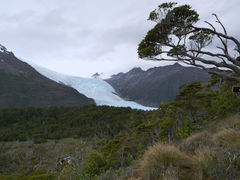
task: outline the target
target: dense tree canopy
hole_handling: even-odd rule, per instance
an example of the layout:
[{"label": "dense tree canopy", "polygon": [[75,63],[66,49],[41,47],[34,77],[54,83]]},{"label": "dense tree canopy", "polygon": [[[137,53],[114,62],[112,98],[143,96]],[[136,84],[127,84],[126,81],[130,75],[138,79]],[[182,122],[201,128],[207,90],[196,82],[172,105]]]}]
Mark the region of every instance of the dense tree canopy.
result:
[{"label": "dense tree canopy", "polygon": [[177,6],[177,3],[163,3],[156,9],[150,13],[149,20],[150,20],[156,23],[155,27],[149,31],[138,47],[138,54],[140,58],[161,61],[176,61],[202,68],[208,72],[219,76],[225,79],[232,80],[240,82],[240,43],[238,39],[229,35],[228,34],[226,29],[216,14],[212,14],[216,20],[216,25],[205,20],[206,27],[200,27],[196,24],[199,22],[199,14],[188,5]]}]

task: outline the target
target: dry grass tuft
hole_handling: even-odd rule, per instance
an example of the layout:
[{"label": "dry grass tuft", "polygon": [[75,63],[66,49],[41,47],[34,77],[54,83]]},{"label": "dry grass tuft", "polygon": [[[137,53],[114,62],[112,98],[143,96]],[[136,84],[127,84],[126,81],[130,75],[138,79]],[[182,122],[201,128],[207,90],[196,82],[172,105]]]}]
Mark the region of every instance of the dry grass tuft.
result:
[{"label": "dry grass tuft", "polygon": [[195,153],[195,157],[194,157],[198,163],[201,168],[204,164],[205,164],[206,160],[211,158],[213,153],[213,152],[210,148],[206,147],[204,147],[204,148],[196,150]]},{"label": "dry grass tuft", "polygon": [[184,140],[179,144],[171,145],[157,144],[147,150],[144,155],[138,169],[139,175],[144,180],[185,180],[220,179],[240,179],[240,174],[238,160],[240,145],[240,114],[226,118],[224,121],[214,122],[202,132],[196,133]]},{"label": "dry grass tuft", "polygon": [[227,129],[225,128],[221,130],[220,131],[213,135],[212,140],[213,138],[214,142],[221,146],[229,146],[227,145],[234,146],[240,146],[240,131],[237,131],[233,129]]},{"label": "dry grass tuft", "polygon": [[236,114],[236,115],[231,116],[227,118],[222,122],[221,127],[230,128],[235,128],[240,129],[240,114]]},{"label": "dry grass tuft", "polygon": [[197,149],[202,148],[208,146],[212,146],[214,144],[212,140],[211,139],[211,134],[205,131],[202,132],[194,134],[183,141],[179,146],[180,150],[191,153],[192,155]]},{"label": "dry grass tuft", "polygon": [[140,164],[139,171],[140,177],[141,177],[145,180],[149,180],[166,179],[164,180],[173,179],[171,180],[178,179],[185,179],[183,180],[192,179],[197,179],[197,177],[196,177],[198,173],[194,167],[196,167],[196,164],[195,159],[180,151],[177,147],[170,145],[166,145],[159,143],[158,143],[146,151]]}]

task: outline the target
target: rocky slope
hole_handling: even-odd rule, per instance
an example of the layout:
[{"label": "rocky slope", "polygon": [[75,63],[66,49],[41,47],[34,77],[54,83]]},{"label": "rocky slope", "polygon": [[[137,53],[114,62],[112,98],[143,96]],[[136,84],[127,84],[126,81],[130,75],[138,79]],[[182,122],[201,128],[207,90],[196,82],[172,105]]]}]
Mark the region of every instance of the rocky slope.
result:
[{"label": "rocky slope", "polygon": [[57,83],[43,76],[28,64],[18,59],[13,53],[8,51],[4,46],[0,45],[0,108],[11,107],[15,107],[42,106],[40,107],[49,106],[80,106],[94,103],[94,101],[81,94],[74,89]]},{"label": "rocky slope", "polygon": [[121,73],[114,75],[110,78],[105,81],[111,84],[118,94],[123,98],[128,100],[135,101],[143,105],[148,106],[154,106],[156,107],[162,102],[172,101],[175,97],[179,90],[179,86],[185,83],[193,81],[207,81],[210,77],[208,73],[198,68],[181,66],[180,64],[176,63],[177,64],[161,67],[155,67],[144,71],[140,68],[135,68],[126,73]]}]

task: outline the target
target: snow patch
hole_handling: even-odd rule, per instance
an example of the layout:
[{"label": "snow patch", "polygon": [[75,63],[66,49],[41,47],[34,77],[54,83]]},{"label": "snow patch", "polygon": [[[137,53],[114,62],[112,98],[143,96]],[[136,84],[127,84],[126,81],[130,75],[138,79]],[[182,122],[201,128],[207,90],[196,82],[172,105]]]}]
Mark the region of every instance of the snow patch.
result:
[{"label": "snow patch", "polygon": [[0,52],[8,54],[11,53],[5,48],[7,47],[5,47],[0,44]]}]

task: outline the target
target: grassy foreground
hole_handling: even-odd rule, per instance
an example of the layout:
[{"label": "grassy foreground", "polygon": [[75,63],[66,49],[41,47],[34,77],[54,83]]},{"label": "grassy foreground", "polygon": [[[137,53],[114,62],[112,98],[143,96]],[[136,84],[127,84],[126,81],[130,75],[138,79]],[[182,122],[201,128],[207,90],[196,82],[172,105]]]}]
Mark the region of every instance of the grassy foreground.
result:
[{"label": "grassy foreground", "polygon": [[235,116],[227,118],[221,122],[212,125],[204,131],[194,134],[181,142],[176,144],[166,144],[158,143],[148,149],[143,156],[143,157],[138,166],[138,179],[151,180],[156,180],[160,179],[167,180],[176,180],[174,179],[190,180],[194,179],[198,180],[209,179],[216,179],[220,180],[231,179],[240,179],[240,151],[239,153],[240,145],[240,115],[235,115]]},{"label": "grassy foreground", "polygon": [[[226,179],[240,179],[240,113],[218,122],[211,123],[208,128],[200,132],[196,133],[181,141],[176,143],[163,143],[159,142],[148,148],[140,159],[134,162],[129,166],[125,168],[120,168],[116,170],[108,170],[102,173],[99,176],[89,177],[78,174],[89,166],[89,169],[94,168],[94,164],[98,161],[99,165],[104,161],[104,158],[96,152],[86,155],[91,148],[84,140],[69,138],[58,140],[50,140],[44,143],[36,144],[32,141],[18,142],[10,142],[0,143],[1,160],[0,167],[3,172],[20,171],[13,168],[20,168],[21,175],[1,175],[0,179],[59,179],[96,179],[103,180],[112,179],[121,180],[125,179],[132,180],[176,180],[180,179],[185,180],[190,180],[194,179],[198,180],[211,179],[225,180]],[[72,164],[59,164],[59,158],[70,155],[74,160]],[[84,163],[81,163],[85,157],[88,160]],[[51,174],[49,170],[54,170]],[[88,173],[93,173],[90,169]]]}]

